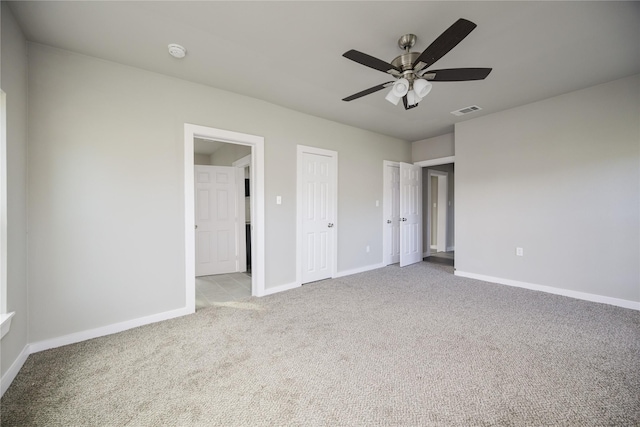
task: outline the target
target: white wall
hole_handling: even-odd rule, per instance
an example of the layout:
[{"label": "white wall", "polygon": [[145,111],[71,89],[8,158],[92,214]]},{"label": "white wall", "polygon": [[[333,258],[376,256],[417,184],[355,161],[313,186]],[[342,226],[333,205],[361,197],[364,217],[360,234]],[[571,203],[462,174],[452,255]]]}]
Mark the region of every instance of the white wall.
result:
[{"label": "white wall", "polygon": [[23,351],[28,342],[27,267],[26,233],[27,227],[27,186],[26,182],[27,168],[26,164],[27,152],[27,43],[6,2],[1,2],[1,53],[0,86],[6,94],[7,112],[7,215],[8,226],[7,247],[7,307],[9,312],[15,311],[9,333],[2,338],[0,358],[2,377]]},{"label": "white wall", "polygon": [[[29,44],[29,196],[30,222],[29,249],[31,341],[37,341],[185,307],[184,277],[183,126],[185,122],[265,137],[266,288],[295,283],[296,219],[296,143],[339,151],[338,272],[382,263],[381,207],[375,207],[375,200],[382,200],[382,160],[410,161],[411,145],[407,142],[306,115],[251,98],[109,62],[38,45]],[[282,196],[282,205],[275,205],[276,195]],[[372,245],[370,253],[365,253],[366,244]]]},{"label": "white wall", "polygon": [[[455,126],[456,184],[456,269],[460,271],[637,302],[640,298],[640,76],[626,78],[460,123]],[[524,247],[524,257],[515,257],[515,247]]]},{"label": "white wall", "polygon": [[416,162],[454,156],[455,152],[454,134],[452,133],[447,134],[422,140],[413,142],[412,145],[412,162]]}]

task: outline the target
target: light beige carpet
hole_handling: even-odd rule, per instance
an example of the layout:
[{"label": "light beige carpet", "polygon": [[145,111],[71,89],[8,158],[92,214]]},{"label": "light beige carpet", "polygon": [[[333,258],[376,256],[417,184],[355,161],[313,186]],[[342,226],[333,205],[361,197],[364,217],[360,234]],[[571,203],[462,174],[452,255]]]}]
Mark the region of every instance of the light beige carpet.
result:
[{"label": "light beige carpet", "polygon": [[31,355],[0,403],[2,426],[163,426],[167,425],[274,426],[480,426],[499,425],[528,426],[628,426],[640,424],[640,312],[531,291],[455,277],[450,267],[423,263],[401,269],[394,266],[352,276],[311,284],[288,292],[201,310],[197,314]]}]

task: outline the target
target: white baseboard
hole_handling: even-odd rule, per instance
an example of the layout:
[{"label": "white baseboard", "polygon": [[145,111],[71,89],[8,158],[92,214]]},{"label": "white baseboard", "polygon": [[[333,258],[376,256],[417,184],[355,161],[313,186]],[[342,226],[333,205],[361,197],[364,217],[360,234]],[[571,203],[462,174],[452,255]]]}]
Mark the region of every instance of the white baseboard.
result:
[{"label": "white baseboard", "polygon": [[263,295],[257,295],[260,296],[264,296],[273,294],[285,291],[296,288],[301,286],[301,284],[296,282],[291,283],[277,286],[272,288],[266,288]]},{"label": "white baseboard", "polygon": [[594,302],[607,304],[640,311],[640,302],[621,299],[593,294],[536,284],[478,274],[465,272],[457,270],[453,273],[457,276],[475,279],[483,281],[517,287],[554,294]]},{"label": "white baseboard", "polygon": [[0,397],[5,393],[17,375],[31,353],[30,346],[28,343],[17,358],[5,373],[0,379]]},{"label": "white baseboard", "polygon": [[334,276],[334,278],[337,278],[347,276],[364,272],[381,268],[385,267],[385,263],[380,263],[378,264],[377,264],[361,267],[354,269],[337,272]]},{"label": "white baseboard", "polygon": [[55,338],[36,342],[30,344],[31,354],[49,349],[71,344],[120,332],[137,327],[191,314],[194,312],[186,308],[174,310],[140,318],[79,332]]},{"label": "white baseboard", "polygon": [[455,246],[449,246],[451,247],[447,247],[446,250],[447,252],[454,251],[455,251]]}]

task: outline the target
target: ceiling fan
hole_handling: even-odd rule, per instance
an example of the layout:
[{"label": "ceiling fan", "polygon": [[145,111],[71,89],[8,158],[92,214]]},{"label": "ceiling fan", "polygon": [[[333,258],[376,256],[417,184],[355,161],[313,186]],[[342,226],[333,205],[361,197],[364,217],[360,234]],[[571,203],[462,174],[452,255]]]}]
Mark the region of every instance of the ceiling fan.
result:
[{"label": "ceiling fan", "polygon": [[396,106],[402,98],[405,110],[416,107],[421,100],[429,93],[432,87],[431,82],[483,80],[493,70],[489,68],[462,68],[431,70],[426,70],[451,50],[467,36],[477,25],[470,21],[461,18],[452,25],[422,52],[410,52],[416,41],[417,37],[413,34],[407,34],[398,39],[398,46],[406,52],[389,63],[356,50],[350,50],[344,53],[344,57],[363,65],[392,75],[396,80],[389,81],[362,91],[343,99],[343,101],[351,101],[392,86],[391,90],[385,98]]}]

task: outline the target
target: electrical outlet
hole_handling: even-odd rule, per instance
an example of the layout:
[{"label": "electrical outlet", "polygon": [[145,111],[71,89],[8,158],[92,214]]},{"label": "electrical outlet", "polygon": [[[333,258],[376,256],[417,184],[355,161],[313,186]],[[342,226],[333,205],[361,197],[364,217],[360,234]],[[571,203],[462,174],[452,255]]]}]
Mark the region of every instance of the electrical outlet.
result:
[{"label": "electrical outlet", "polygon": [[516,255],[519,256],[524,256],[523,248],[519,247],[517,247],[516,250]]}]

